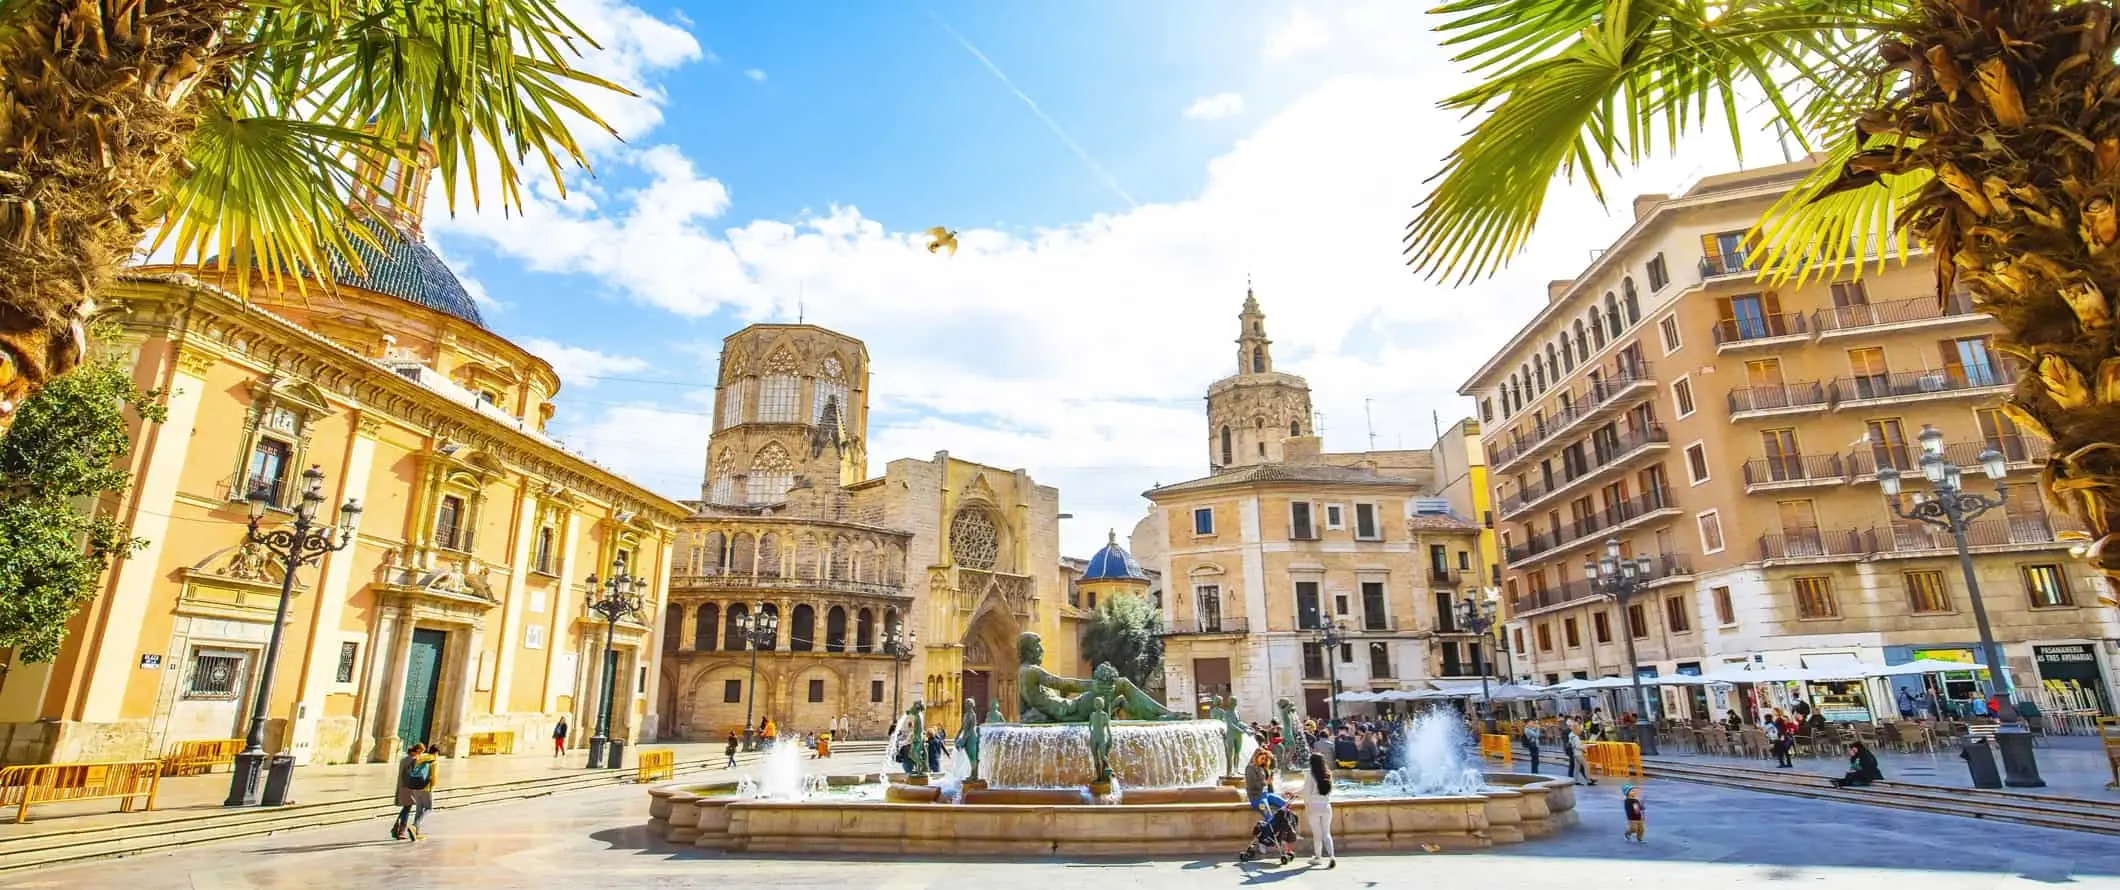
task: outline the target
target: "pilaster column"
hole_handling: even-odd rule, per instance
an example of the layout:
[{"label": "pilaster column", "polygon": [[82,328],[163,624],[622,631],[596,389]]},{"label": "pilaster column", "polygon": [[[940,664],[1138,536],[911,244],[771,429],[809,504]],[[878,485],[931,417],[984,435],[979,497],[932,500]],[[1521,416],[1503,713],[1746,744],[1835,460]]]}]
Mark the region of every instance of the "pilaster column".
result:
[{"label": "pilaster column", "polygon": [[379,620],[377,637],[387,645],[387,657],[372,659],[371,684],[363,697],[373,701],[371,724],[373,731],[367,759],[372,762],[386,762],[394,759],[399,747],[397,735],[409,665],[409,650],[413,621],[395,605],[384,605]]},{"label": "pilaster column", "polygon": [[[313,749],[325,699],[336,680],[337,659],[345,605],[352,598],[353,574],[360,555],[361,543],[357,540],[345,550],[325,555],[317,593],[314,597],[312,619],[299,686],[299,703],[306,706],[306,714],[293,720],[292,753],[298,765],[307,765],[318,753]],[[368,488],[381,421],[373,416],[362,415],[351,418],[354,434],[339,473],[341,504],[347,499],[359,499],[365,506],[369,501]],[[372,639],[364,643],[370,663],[380,659],[376,647],[388,640]],[[324,752],[343,756],[346,752]]]},{"label": "pilaster column", "polygon": [[474,624],[470,629],[456,633],[463,641],[459,682],[452,698],[446,732],[441,734],[448,742],[451,757],[465,757],[469,755],[469,735],[467,731],[472,713],[473,697],[478,679],[480,656],[483,650],[483,628]]},{"label": "pilaster column", "polygon": [[498,643],[490,709],[493,714],[511,713],[514,709],[510,697],[515,664],[521,640],[528,574],[533,555],[539,501],[532,493],[533,479],[524,476],[515,501],[517,521],[509,550],[511,568],[502,602],[497,638]]}]

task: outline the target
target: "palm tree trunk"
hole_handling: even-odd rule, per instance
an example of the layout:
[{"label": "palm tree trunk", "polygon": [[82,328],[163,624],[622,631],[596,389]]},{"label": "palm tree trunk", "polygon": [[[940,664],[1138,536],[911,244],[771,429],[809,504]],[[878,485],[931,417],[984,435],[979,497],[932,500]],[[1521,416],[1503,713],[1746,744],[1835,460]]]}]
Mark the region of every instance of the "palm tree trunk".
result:
[{"label": "palm tree trunk", "polygon": [[2113,57],[2120,40],[2120,16],[2110,0],[1924,0],[1902,42],[1886,42],[1881,51],[1889,69],[1911,73],[1888,88],[1908,88],[1857,125],[1879,140],[1845,170],[1844,180],[1875,179],[1874,169],[1933,171],[1935,176],[1913,200],[1903,222],[1936,252],[1939,296],[1946,299],[1961,284],[2005,329],[1999,347],[2030,367],[2006,407],[2021,426],[2055,443],[2041,486],[2050,504],[2083,522],[2092,533],[2094,562],[2109,579],[2120,579],[2120,546],[2109,547],[2120,515],[2120,351],[2116,351],[2115,304],[2120,288],[2120,70]]},{"label": "palm tree trunk", "polygon": [[80,326],[95,296],[126,263],[154,216],[153,203],[173,174],[188,143],[202,81],[221,75],[232,52],[223,40],[224,26],[240,0],[8,0],[0,16],[0,341],[9,373],[0,373],[0,425],[26,395],[79,362],[82,347]]}]

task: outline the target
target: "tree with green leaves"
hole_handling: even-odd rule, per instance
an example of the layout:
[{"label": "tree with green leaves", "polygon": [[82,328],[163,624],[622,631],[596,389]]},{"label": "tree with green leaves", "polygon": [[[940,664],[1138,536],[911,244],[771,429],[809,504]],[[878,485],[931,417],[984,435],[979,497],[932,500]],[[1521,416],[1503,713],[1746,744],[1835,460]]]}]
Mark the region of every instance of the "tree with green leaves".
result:
[{"label": "tree with green leaves", "polygon": [[379,181],[392,166],[362,159],[399,158],[428,150],[452,201],[460,180],[471,180],[474,203],[484,168],[507,206],[519,206],[526,162],[560,175],[563,163],[587,163],[570,126],[608,128],[573,90],[624,90],[571,66],[581,49],[595,45],[551,0],[0,0],[0,421],[36,389],[71,368],[85,351],[80,330],[94,299],[154,229],[182,263],[217,256],[242,291],[254,266],[272,280],[299,270],[326,268],[331,254],[359,268],[352,240],[375,237],[349,220],[398,191]]},{"label": "tree with green leaves", "polygon": [[1084,660],[1093,666],[1108,663],[1138,687],[1147,688],[1160,679],[1163,653],[1162,614],[1143,596],[1116,592],[1099,603],[1083,636],[1081,645]]},{"label": "tree with green leaves", "polygon": [[93,596],[108,565],[147,543],[131,536],[129,528],[104,511],[130,481],[123,463],[134,439],[127,412],[146,422],[160,422],[165,416],[159,393],[138,390],[124,365],[106,361],[87,364],[45,386],[23,404],[12,428],[0,442],[0,646],[14,647],[20,660],[45,663],[55,657],[78,605]]},{"label": "tree with green leaves", "polygon": [[2113,323],[2120,277],[2120,7],[2109,0],[1748,0],[1450,0],[1438,10],[1446,43],[1482,82],[1443,103],[1479,118],[1417,210],[1408,234],[1409,264],[1433,278],[1461,281],[1491,274],[1523,248],[1558,174],[1581,175],[1603,199],[1598,178],[1708,131],[1735,144],[1763,124],[1825,154],[1823,164],[1768,211],[1749,238],[1770,284],[1860,272],[1868,245],[1881,245],[1879,264],[1919,244],[1934,256],[1939,300],[1961,286],[2004,328],[1997,346],[2031,368],[2004,407],[2019,426],[2056,444],[2041,484],[2049,502],[2092,529],[2091,559],[2110,578],[2120,578],[2114,521],[2120,506],[2120,346]]}]

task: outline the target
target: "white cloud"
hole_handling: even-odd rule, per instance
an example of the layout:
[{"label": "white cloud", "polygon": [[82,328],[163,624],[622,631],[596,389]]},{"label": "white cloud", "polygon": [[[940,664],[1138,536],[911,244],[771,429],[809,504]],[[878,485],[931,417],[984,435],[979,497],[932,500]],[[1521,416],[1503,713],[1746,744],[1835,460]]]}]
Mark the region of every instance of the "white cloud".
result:
[{"label": "white cloud", "polygon": [[767,74],[762,69],[754,68],[748,68],[743,72],[745,76],[755,81],[762,82],[767,79]]},{"label": "white cloud", "polygon": [[[1514,269],[1494,280],[1454,291],[1419,280],[1404,267],[1399,236],[1424,185],[1465,124],[1433,103],[1453,82],[1429,66],[1438,55],[1416,11],[1399,28],[1350,28],[1347,50],[1384,67],[1324,79],[1212,161],[1197,195],[1031,232],[965,228],[956,257],[927,254],[919,225],[891,226],[848,205],[793,219],[720,225],[732,193],[673,146],[609,150],[607,163],[636,167],[648,181],[637,189],[559,203],[540,190],[521,219],[503,222],[497,213],[468,214],[445,224],[536,270],[594,276],[618,299],[696,319],[725,309],[744,319],[792,318],[799,293],[811,321],[865,340],[872,355],[870,473],[896,458],[926,458],[936,451],[1028,472],[1061,490],[1068,553],[1088,554],[1111,526],[1125,533],[1143,512],[1142,489],[1201,475],[1207,468],[1209,435],[1201,401],[1207,384],[1235,370],[1236,317],[1249,273],[1267,314],[1278,368],[1308,376],[1331,450],[1427,446],[1435,411],[1445,425],[1475,410],[1454,388],[1542,304],[1546,279],[1568,277],[1625,225],[1625,197],[1636,182],[1660,191],[1707,162],[1694,158],[1605,182],[1620,203],[1607,212],[1578,188],[1559,188],[1548,202],[1547,223]],[[696,398],[679,404],[563,412],[560,428],[586,431],[569,440],[669,495],[696,497],[710,407]],[[654,428],[654,445],[607,430]],[[1387,16],[1389,6],[1350,7],[1345,15]],[[657,315],[650,310],[640,325],[651,336]]]},{"label": "white cloud", "polygon": [[1288,19],[1274,29],[1268,37],[1264,54],[1270,59],[1280,59],[1321,48],[1330,42],[1330,35],[1325,24],[1313,15],[1304,6],[1296,6],[1292,10]]},{"label": "white cloud", "polygon": [[532,337],[519,340],[518,345],[549,363],[560,376],[563,386],[586,388],[595,386],[599,377],[624,375],[642,372],[650,366],[646,360],[635,357],[608,354],[589,349],[565,345],[552,340]]},{"label": "white cloud", "polygon": [[1224,92],[1194,100],[1181,114],[1185,118],[1199,120],[1215,120],[1230,117],[1241,113],[1245,106],[1243,96],[1234,92]]}]

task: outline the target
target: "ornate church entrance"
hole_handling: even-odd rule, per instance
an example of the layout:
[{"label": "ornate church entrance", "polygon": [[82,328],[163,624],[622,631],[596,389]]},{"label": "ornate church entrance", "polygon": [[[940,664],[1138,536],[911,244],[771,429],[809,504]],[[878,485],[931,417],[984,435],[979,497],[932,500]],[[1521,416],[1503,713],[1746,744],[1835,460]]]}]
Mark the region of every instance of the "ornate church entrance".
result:
[{"label": "ornate church entrance", "polygon": [[974,620],[964,642],[961,681],[962,697],[971,699],[977,704],[979,720],[984,721],[996,700],[1000,701],[1004,717],[1015,719],[1015,679],[1017,668],[1015,642],[1018,632],[1015,624],[1004,612],[990,609],[983,612]]},{"label": "ornate church entrance", "polygon": [[964,697],[974,702],[975,712],[982,721],[989,712],[991,700],[990,680],[991,676],[988,671],[967,667],[963,675],[963,687]]}]

